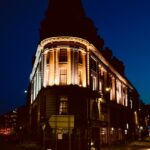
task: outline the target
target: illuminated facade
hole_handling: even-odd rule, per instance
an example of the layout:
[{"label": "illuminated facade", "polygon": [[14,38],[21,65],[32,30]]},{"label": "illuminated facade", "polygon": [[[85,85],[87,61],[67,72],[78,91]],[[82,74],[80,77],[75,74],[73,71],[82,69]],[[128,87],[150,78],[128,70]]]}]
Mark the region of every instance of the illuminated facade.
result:
[{"label": "illuminated facade", "polygon": [[[110,142],[122,141],[124,138],[124,132],[130,128],[134,128],[132,120],[134,121],[134,115],[132,112],[133,105],[132,94],[129,93],[135,92],[133,86],[111,66],[108,62],[96,48],[90,43],[86,40],[75,37],[62,36],[58,37],[53,37],[42,40],[38,47],[34,64],[32,72],[30,76],[31,84],[31,104],[33,107],[32,114],[36,109],[37,121],[40,125],[41,117],[49,119],[51,115],[66,115],[71,114],[75,115],[78,111],[78,106],[69,106],[74,103],[72,102],[76,93],[81,95],[76,96],[78,103],[75,105],[81,105],[84,101],[83,107],[84,115],[83,117],[90,120],[93,125],[100,130],[100,134],[101,144],[108,144],[110,136],[114,136]],[[70,107],[75,107],[74,111],[70,111]],[[131,113],[129,118],[128,115],[129,111]],[[124,122],[121,121],[123,116]],[[87,124],[87,120],[83,123]],[[83,93],[79,90],[82,89]],[[71,96],[69,92],[72,92]],[[89,111],[87,108],[88,105]],[[120,123],[116,122],[120,121]]]},{"label": "illuminated facade", "polygon": [[[30,77],[30,88],[28,98],[30,116],[29,121],[33,136],[40,137],[42,136],[41,130],[43,123],[45,124],[44,131],[49,148],[61,150],[62,143],[64,149],[74,150],[89,149],[92,147],[99,149],[101,145],[119,143],[131,138],[136,132],[135,130],[138,126],[138,116],[135,115],[138,107],[138,93],[130,82],[121,74],[118,71],[103,55],[102,50],[96,42],[95,44],[94,36],[89,33],[93,38],[93,41],[89,38],[84,37],[84,33],[80,35],[79,33],[74,32],[66,27],[69,24],[65,24],[64,29],[61,25],[58,29],[53,30],[49,28],[45,30],[47,23],[43,26],[41,31],[47,33],[42,38],[38,46],[36,53],[32,71]],[[55,115],[59,116],[62,115],[70,115],[74,116],[74,127],[71,131],[65,128],[60,128],[52,129],[49,123],[50,118]],[[59,31],[60,27],[62,32],[63,36],[58,35],[55,31]],[[59,0],[53,0],[53,6]],[[79,5],[79,0],[72,2]],[[64,0],[66,3],[70,4],[70,1]],[[81,18],[71,17],[75,20]],[[76,25],[72,28],[76,31]],[[50,23],[51,27],[53,27],[53,22]],[[48,32],[53,33],[47,36]],[[53,13],[49,13],[49,15],[53,15]],[[56,19],[56,17],[52,17],[50,18]],[[57,17],[56,21],[60,20]],[[51,6],[48,10],[52,9]],[[70,8],[62,4],[65,7]],[[58,13],[56,14],[63,15]],[[89,22],[85,22],[85,24]],[[54,32],[54,36],[52,36]]]},{"label": "illuminated facade", "polygon": [[89,88],[94,91],[98,91],[103,98],[103,91],[111,93],[109,97],[111,101],[115,101],[119,104],[124,106],[128,106],[128,90],[133,90],[132,85],[113,68],[97,49],[90,43],[86,40],[80,38],[74,37],[70,37],[66,36],[62,37],[54,37],[43,40],[39,45],[37,50],[36,57],[32,72],[30,78],[32,87],[31,90],[31,103],[33,103],[42,87],[47,88],[45,87],[52,86],[63,86],[76,85],[85,88]]}]

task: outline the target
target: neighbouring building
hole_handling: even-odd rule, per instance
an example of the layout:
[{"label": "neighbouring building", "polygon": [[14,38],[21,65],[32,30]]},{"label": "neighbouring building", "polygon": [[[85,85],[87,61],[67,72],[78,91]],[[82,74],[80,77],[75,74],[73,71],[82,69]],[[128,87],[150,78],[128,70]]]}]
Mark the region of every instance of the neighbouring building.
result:
[{"label": "neighbouring building", "polygon": [[[144,125],[146,126],[144,126],[146,131],[147,131],[146,134],[146,135],[150,136],[150,105],[149,104],[145,104],[141,115],[143,119],[143,123],[144,122],[146,123]],[[141,110],[142,110],[142,109],[141,108]]]},{"label": "neighbouring building", "polygon": [[6,113],[0,116],[0,135],[4,135],[5,136],[13,134],[18,134],[21,133],[19,132],[24,130],[28,127],[24,126],[26,125],[26,117],[25,119],[26,113],[26,107],[24,106],[20,106],[20,107],[13,109],[13,110]]},{"label": "neighbouring building", "polygon": [[124,67],[123,63],[113,56],[111,50],[107,48],[104,48],[104,42],[97,34],[96,29],[90,19],[86,17],[80,0],[51,0],[48,7],[45,18],[41,23],[40,36],[40,41],[36,52],[32,70],[30,77],[30,81],[27,99],[29,117],[28,120],[28,132],[37,139],[44,140],[44,145],[54,150],[60,150],[65,149],[74,150],[89,149],[93,148],[100,149],[100,145],[114,144],[124,142],[138,136],[139,118],[139,94],[133,86],[124,75]]}]

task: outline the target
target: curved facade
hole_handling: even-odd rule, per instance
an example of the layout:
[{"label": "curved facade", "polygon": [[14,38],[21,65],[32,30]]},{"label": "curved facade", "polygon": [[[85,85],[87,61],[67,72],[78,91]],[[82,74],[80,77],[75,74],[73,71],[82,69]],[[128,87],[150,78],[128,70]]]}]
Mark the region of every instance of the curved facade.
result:
[{"label": "curved facade", "polygon": [[56,85],[58,86],[77,85],[81,87],[90,88],[94,91],[99,91],[102,97],[105,89],[110,90],[110,99],[115,101],[119,104],[126,106],[128,106],[128,99],[127,94],[128,90],[132,90],[134,89],[130,83],[115,70],[102,55],[99,50],[86,40],[80,38],[74,37],[66,37],[68,36],[63,37],[59,36],[61,37],[56,37],[48,38],[42,41],[41,42],[38,47],[34,64],[32,72],[30,78],[32,85],[32,103],[38,94],[42,87],[52,86]]},{"label": "curved facade", "polygon": [[[135,89],[126,78],[117,72],[109,62],[105,59],[100,51],[91,43],[84,39],[76,37],[66,36],[60,36],[56,37],[53,37],[42,40],[38,46],[32,71],[30,77],[31,90],[30,101],[30,118],[31,128],[33,129],[35,136],[40,137],[42,136],[40,132],[42,123],[46,124],[46,136],[49,140],[48,145],[53,149],[61,149],[62,143],[66,150],[69,148],[77,150],[84,149],[89,149],[92,147],[99,149],[100,145],[111,144],[125,141],[127,137],[129,140],[134,132],[136,135],[136,127],[138,127],[138,118],[137,113],[138,95]],[[48,123],[51,117],[57,115],[58,119],[61,115],[66,116],[70,115],[74,117],[74,127],[71,131],[67,128],[58,128],[53,129]],[[61,142],[56,142],[57,137],[60,133],[61,137]],[[71,134],[71,145],[70,142],[70,132]]]}]

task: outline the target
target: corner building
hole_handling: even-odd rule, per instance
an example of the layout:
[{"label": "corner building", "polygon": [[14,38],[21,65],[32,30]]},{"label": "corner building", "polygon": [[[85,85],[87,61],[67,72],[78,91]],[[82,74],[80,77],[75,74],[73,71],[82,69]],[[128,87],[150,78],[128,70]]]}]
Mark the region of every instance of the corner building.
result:
[{"label": "corner building", "polygon": [[[123,142],[136,136],[138,125],[138,93],[131,83],[103,56],[103,41],[97,34],[94,26],[84,14],[84,12],[80,0],[73,0],[72,2],[78,11],[73,10],[69,7],[72,5],[69,0],[50,0],[45,19],[41,24],[40,36],[41,38],[36,53],[32,71],[30,77],[30,87],[28,100],[29,108],[29,131],[32,132],[32,136],[44,141],[44,145],[49,148],[57,150],[74,150],[89,149],[93,148],[100,149],[101,145],[114,144]],[[68,118],[73,115],[73,127],[71,127],[70,119],[67,119],[69,125],[65,127],[60,127],[61,122],[56,119],[62,116]],[[54,117],[55,128],[50,125],[50,121]],[[57,15],[55,12],[57,8]]]}]

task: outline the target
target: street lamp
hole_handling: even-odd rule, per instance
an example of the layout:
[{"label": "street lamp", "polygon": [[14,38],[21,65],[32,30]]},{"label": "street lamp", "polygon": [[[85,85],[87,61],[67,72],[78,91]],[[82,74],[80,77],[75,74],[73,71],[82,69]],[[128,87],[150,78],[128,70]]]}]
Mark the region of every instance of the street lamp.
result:
[{"label": "street lamp", "polygon": [[110,89],[111,91],[110,87],[106,87],[105,89],[106,95],[105,99],[106,98],[107,107],[108,119],[107,117],[108,125],[108,130],[107,134],[108,140],[108,145],[110,146],[111,143],[110,142],[111,138],[110,140],[110,94],[109,96],[110,92]]},{"label": "street lamp", "polygon": [[23,92],[26,94],[29,92],[26,90]]}]

